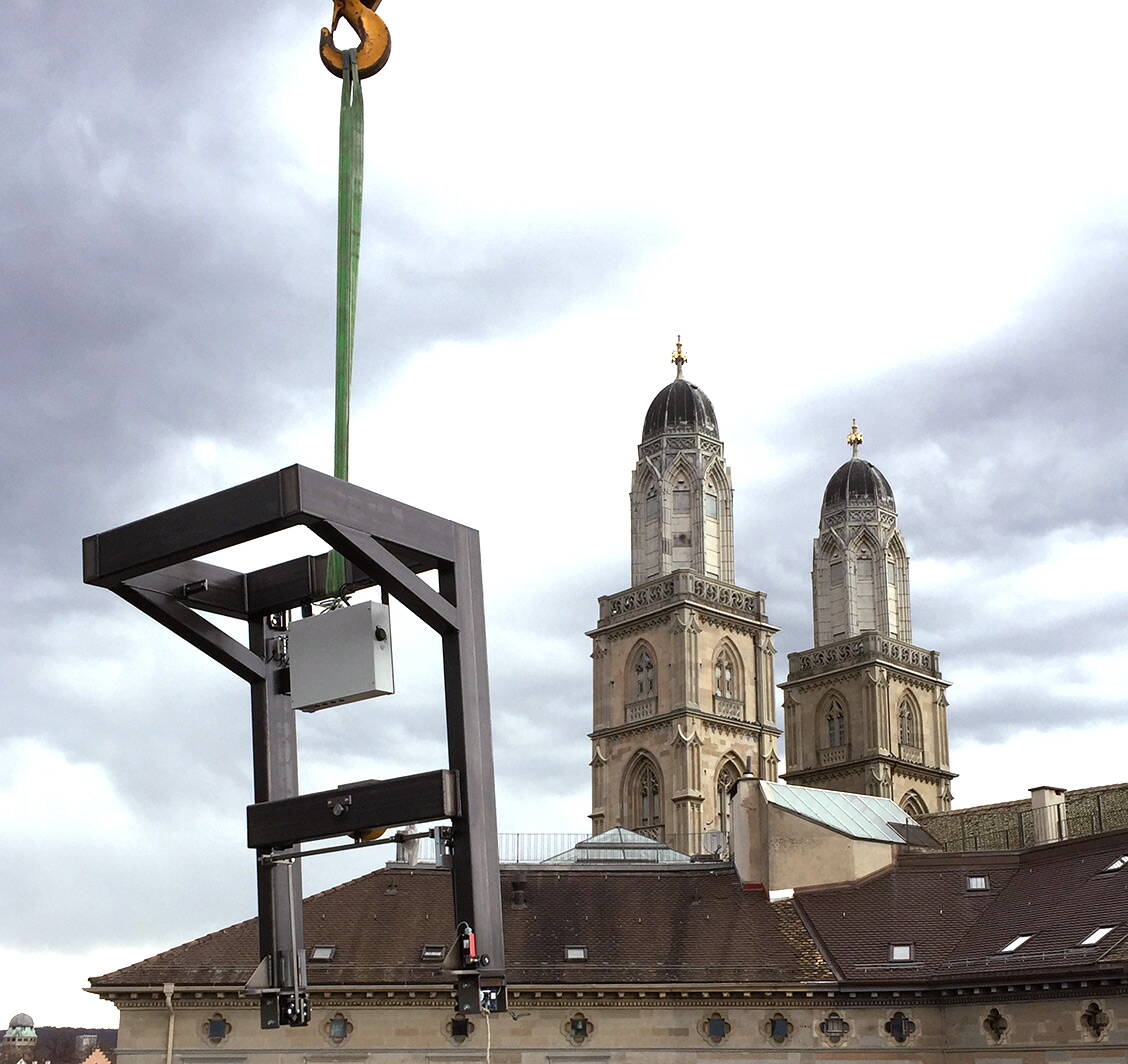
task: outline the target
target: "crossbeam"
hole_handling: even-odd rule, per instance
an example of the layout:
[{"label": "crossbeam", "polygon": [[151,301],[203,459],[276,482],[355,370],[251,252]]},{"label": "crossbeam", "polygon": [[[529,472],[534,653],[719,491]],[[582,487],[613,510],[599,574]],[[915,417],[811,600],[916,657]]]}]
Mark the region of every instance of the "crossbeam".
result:
[{"label": "crossbeam", "polygon": [[365,831],[452,818],[460,813],[457,774],[445,769],[384,781],[370,780],[281,800],[251,805],[247,808],[248,846],[257,849],[278,849],[296,844]]}]

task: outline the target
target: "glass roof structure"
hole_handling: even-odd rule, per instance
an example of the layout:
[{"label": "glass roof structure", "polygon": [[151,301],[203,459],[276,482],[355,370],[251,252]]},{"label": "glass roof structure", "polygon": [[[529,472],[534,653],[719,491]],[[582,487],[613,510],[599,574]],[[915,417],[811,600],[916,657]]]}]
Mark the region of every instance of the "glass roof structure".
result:
[{"label": "glass roof structure", "polygon": [[622,827],[616,827],[582,841],[570,849],[545,860],[544,864],[604,863],[611,862],[677,864],[688,864],[691,860],[689,855],[679,852],[654,839]]},{"label": "glass roof structure", "polygon": [[761,780],[760,787],[765,799],[775,805],[853,838],[902,844],[910,840],[908,836],[922,830],[912,817],[891,800],[886,798],[775,783]]}]

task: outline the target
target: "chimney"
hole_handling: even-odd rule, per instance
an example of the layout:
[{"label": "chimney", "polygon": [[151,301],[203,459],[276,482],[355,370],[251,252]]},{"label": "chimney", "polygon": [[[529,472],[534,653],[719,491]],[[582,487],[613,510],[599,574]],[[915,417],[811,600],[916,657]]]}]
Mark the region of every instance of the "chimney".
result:
[{"label": "chimney", "polygon": [[1049,786],[1030,788],[1034,843],[1038,845],[1059,841],[1068,837],[1068,828],[1065,813],[1065,799],[1066,789]]},{"label": "chimney", "polygon": [[769,875],[767,846],[768,814],[757,778],[753,775],[750,758],[745,772],[730,788],[730,810],[729,821],[731,836],[730,846],[735,866],[742,885],[746,889],[767,889]]}]

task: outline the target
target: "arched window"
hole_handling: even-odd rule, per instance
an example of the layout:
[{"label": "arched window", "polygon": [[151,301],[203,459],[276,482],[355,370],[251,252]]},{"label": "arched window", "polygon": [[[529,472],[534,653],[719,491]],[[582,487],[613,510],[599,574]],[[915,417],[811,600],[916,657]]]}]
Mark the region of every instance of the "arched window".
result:
[{"label": "arched window", "polygon": [[899,804],[902,809],[911,816],[915,818],[928,814],[928,809],[926,804],[916,791],[908,791],[901,799]]},{"label": "arched window", "polygon": [[633,829],[660,839],[663,825],[663,804],[661,780],[658,769],[648,757],[640,757],[629,778],[627,798],[629,814]]},{"label": "arched window", "polygon": [[731,762],[725,764],[717,774],[716,788],[717,816],[716,820],[717,830],[724,832],[729,831],[729,790],[739,777],[740,773]]},{"label": "arched window", "polygon": [[736,672],[732,657],[727,649],[722,649],[715,659],[714,670],[714,693],[719,697],[727,699],[737,699],[735,684],[736,680]]},{"label": "arched window", "polygon": [[734,719],[744,719],[744,690],[741,661],[735,649],[730,645],[721,645],[713,660],[713,711],[719,715]]},{"label": "arched window", "polygon": [[634,666],[634,699],[638,700],[653,697],[656,688],[654,663],[647,649],[642,649],[636,656]]},{"label": "arched window", "polygon": [[828,706],[825,719],[826,729],[826,746],[835,748],[846,746],[848,741],[848,725],[845,710],[841,703],[838,699],[833,699]]},{"label": "arched window", "polygon": [[910,698],[906,698],[901,701],[898,713],[898,732],[901,745],[916,748],[921,748],[921,732],[919,712]]}]

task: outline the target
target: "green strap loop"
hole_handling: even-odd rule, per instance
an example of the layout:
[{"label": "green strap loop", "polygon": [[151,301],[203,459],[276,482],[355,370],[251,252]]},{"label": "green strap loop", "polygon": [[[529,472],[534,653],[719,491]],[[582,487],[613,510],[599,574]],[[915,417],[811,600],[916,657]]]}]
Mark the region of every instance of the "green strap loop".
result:
[{"label": "green strap loop", "polygon": [[[335,422],[334,445],[334,477],[348,480],[349,438],[349,414],[354,345],[363,183],[363,101],[355,48],[343,52],[342,88],[340,122],[337,283]],[[339,597],[344,587],[344,558],[332,550],[329,555],[326,585],[329,596]]]}]

